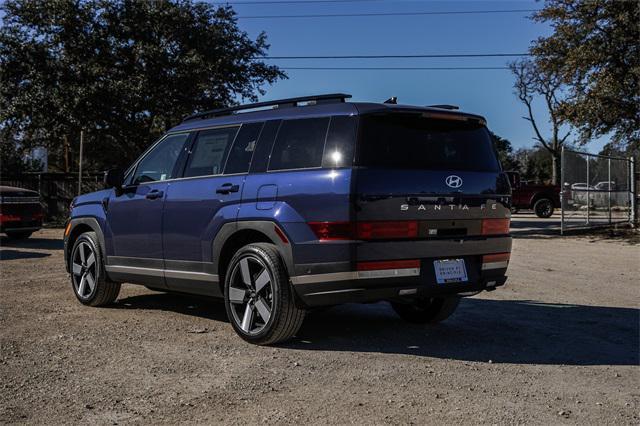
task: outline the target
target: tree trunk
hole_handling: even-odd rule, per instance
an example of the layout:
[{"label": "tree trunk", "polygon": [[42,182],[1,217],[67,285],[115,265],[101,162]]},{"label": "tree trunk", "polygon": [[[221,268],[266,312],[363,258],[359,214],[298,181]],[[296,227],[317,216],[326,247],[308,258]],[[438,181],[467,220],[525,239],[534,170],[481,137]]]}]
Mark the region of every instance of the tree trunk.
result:
[{"label": "tree trunk", "polygon": [[65,134],[63,137],[64,161],[64,171],[68,174],[70,170],[69,157],[69,143],[68,138]]}]

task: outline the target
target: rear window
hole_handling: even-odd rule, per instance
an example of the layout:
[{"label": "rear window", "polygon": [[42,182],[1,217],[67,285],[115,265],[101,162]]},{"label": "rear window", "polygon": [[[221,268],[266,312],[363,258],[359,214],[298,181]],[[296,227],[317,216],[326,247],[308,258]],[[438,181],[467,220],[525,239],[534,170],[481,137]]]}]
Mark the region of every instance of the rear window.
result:
[{"label": "rear window", "polygon": [[361,118],[358,164],[366,167],[475,171],[500,171],[500,167],[493,148],[487,129],[479,123],[471,121],[433,119],[414,114],[386,114],[365,116]]}]

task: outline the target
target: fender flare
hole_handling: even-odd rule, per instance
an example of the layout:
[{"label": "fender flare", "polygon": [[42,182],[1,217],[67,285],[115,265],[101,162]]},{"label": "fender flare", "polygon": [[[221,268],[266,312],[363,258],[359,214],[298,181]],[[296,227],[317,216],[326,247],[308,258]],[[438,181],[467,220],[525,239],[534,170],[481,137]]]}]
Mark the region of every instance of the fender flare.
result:
[{"label": "fender flare", "polygon": [[79,225],[87,225],[96,233],[103,256],[106,263],[106,247],[104,234],[97,219],[93,217],[79,217],[70,219],[69,223],[70,225],[69,231],[67,235],[64,239],[64,252],[65,266],[68,273],[69,271],[69,263],[68,258],[70,249],[68,236],[73,234],[74,229]]},{"label": "fender flare", "polygon": [[219,268],[220,255],[225,244],[233,235],[244,230],[250,230],[257,231],[265,235],[274,243],[284,262],[290,277],[294,271],[293,255],[291,243],[284,243],[275,231],[276,226],[282,229],[275,221],[267,220],[251,220],[249,221],[243,221],[231,222],[223,225],[217,234],[213,242],[212,253],[212,258],[215,265],[215,271],[220,277],[222,274]]}]

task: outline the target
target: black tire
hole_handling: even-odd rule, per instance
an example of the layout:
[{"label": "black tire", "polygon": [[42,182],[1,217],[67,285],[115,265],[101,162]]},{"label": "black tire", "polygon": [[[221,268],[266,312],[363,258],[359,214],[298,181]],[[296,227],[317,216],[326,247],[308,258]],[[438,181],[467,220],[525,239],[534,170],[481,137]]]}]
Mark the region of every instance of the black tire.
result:
[{"label": "black tire", "polygon": [[25,239],[29,238],[32,234],[34,232],[30,231],[9,231],[7,232],[6,233],[7,237],[11,239]]},{"label": "black tire", "polygon": [[296,306],[285,266],[275,246],[267,243],[253,243],[238,250],[230,262],[225,276],[224,297],[226,311],[230,322],[236,333],[246,341],[257,345],[270,345],[288,340],[298,331],[304,319],[305,311]]},{"label": "black tire", "polygon": [[430,323],[434,324],[445,320],[454,313],[459,304],[460,298],[455,295],[450,297],[438,297],[422,299],[417,300],[412,303],[391,302],[391,305],[395,312],[404,320],[411,323],[422,324]]},{"label": "black tire", "polygon": [[[97,237],[94,232],[87,232],[80,235],[74,243],[69,260],[69,266],[72,289],[76,297],[82,304],[97,307],[111,304],[116,300],[120,290],[121,285],[108,279],[105,272],[103,257]],[[93,286],[90,285],[93,280]],[[90,255],[94,256],[93,260]]]},{"label": "black tire", "polygon": [[554,205],[552,200],[548,198],[541,198],[534,203],[533,209],[536,215],[541,218],[548,218],[552,216],[554,212]]}]

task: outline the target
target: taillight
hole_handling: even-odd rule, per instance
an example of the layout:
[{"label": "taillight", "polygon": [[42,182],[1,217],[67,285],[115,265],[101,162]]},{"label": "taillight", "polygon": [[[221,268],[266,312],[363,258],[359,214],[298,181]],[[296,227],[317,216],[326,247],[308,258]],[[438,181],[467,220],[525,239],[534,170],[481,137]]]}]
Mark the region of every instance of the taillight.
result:
[{"label": "taillight", "polygon": [[341,240],[349,240],[354,239],[353,224],[350,222],[309,222],[308,224],[318,239],[322,241]]},{"label": "taillight", "polygon": [[359,222],[357,225],[357,233],[358,239],[368,240],[373,239],[385,239],[408,238],[414,238],[418,236],[418,221],[377,221],[375,222]]},{"label": "taillight", "polygon": [[5,214],[0,214],[0,223],[7,222],[20,221],[21,219],[21,217],[17,215]]},{"label": "taillight", "polygon": [[509,234],[510,223],[510,219],[496,219],[493,218],[489,219],[483,219],[482,222],[481,235],[502,235]]},{"label": "taillight", "polygon": [[312,222],[308,223],[312,230],[319,240],[323,241],[340,240],[363,240],[416,238],[418,235],[418,221],[372,221],[370,222]]}]

